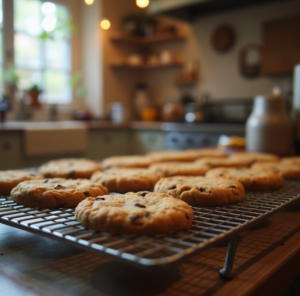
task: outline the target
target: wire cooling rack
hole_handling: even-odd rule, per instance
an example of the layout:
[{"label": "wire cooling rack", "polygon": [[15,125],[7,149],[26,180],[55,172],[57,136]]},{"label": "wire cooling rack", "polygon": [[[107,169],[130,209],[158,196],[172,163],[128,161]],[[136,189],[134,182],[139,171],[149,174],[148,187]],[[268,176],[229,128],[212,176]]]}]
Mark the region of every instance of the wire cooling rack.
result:
[{"label": "wire cooling rack", "polygon": [[124,261],[148,267],[165,266],[219,243],[224,240],[230,240],[224,267],[220,272],[221,276],[226,279],[233,277],[231,273],[237,241],[237,234],[275,213],[291,205],[300,198],[300,182],[288,181],[278,191],[263,193],[247,193],[243,202],[235,204],[213,207],[192,207],[194,211],[194,220],[191,228],[180,232],[154,236],[116,235],[92,231],[84,228],[76,219],[74,215],[74,208],[49,209],[41,210],[25,207],[3,197],[0,197],[0,222],[5,224],[77,246],[101,254],[105,254]]}]

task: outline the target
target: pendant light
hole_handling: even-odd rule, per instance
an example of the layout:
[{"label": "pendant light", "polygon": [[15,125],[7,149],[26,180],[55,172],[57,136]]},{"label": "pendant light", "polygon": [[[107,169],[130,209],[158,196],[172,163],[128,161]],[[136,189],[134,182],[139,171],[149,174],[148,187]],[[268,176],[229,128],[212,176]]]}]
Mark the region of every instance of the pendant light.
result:
[{"label": "pendant light", "polygon": [[140,8],[146,8],[149,4],[149,0],[136,0],[136,5]]},{"label": "pendant light", "polygon": [[92,5],[94,2],[94,0],[85,0],[85,3],[88,5]]},{"label": "pendant light", "polygon": [[110,28],[111,24],[108,18],[103,18],[100,23],[101,28],[104,30],[108,30]]}]

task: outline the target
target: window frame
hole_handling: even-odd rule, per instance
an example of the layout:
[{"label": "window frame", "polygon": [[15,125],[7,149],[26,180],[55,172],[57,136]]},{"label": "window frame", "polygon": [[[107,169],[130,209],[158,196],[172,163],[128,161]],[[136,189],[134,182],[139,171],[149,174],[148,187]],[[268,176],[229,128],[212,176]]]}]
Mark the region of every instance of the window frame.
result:
[{"label": "window frame", "polygon": [[[75,32],[71,36],[70,40],[71,56],[71,67],[70,74],[80,71],[82,71],[81,66],[81,59],[80,36],[80,0],[38,0],[44,2],[50,1],[51,2],[66,6],[69,10],[72,17],[72,21],[75,27]],[[3,0],[3,26],[2,30],[3,42],[3,69],[7,69],[14,65],[14,33],[15,35],[14,26],[14,13],[13,8],[14,0]],[[66,107],[75,108],[80,104],[80,100],[76,100],[74,93],[74,89],[75,88],[71,87],[71,99],[70,103],[61,104],[63,103],[56,104],[59,107],[61,107],[65,110]],[[47,106],[51,106],[51,103],[44,103],[43,105]]]}]

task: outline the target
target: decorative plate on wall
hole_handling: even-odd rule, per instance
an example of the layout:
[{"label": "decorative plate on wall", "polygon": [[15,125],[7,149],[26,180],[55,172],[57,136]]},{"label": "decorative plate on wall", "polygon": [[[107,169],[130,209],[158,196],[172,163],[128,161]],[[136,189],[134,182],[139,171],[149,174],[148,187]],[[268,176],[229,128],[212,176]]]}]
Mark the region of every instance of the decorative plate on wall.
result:
[{"label": "decorative plate on wall", "polygon": [[228,25],[221,25],[215,29],[212,35],[211,42],[212,46],[216,51],[221,53],[230,50],[234,44],[235,40],[235,33],[234,29],[230,26]]}]

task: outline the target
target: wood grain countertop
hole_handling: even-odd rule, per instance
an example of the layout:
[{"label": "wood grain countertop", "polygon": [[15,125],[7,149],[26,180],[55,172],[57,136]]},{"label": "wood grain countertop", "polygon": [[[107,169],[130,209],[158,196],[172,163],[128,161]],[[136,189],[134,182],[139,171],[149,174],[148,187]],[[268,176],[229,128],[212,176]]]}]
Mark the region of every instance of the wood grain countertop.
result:
[{"label": "wood grain countertop", "polygon": [[271,218],[240,234],[234,265],[237,275],[232,281],[219,279],[218,270],[223,267],[227,246],[223,244],[193,256],[178,264],[165,269],[158,269],[152,270],[142,269],[96,255],[47,238],[4,225],[0,224],[0,279],[1,295],[55,295],[59,296],[72,295],[141,295],[145,296],[160,295],[180,296],[185,295],[219,296],[228,295],[256,295],[280,295],[290,285],[300,272],[300,202],[290,208],[276,214]]}]

